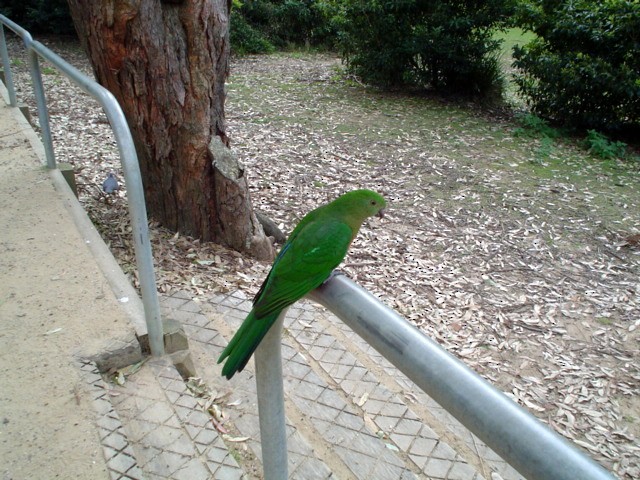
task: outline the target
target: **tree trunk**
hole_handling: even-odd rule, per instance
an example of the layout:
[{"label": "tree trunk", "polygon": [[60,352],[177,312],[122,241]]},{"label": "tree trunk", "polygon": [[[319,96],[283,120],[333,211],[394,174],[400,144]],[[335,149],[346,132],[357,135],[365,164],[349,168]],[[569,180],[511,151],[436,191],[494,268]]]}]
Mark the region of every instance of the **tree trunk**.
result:
[{"label": "tree trunk", "polygon": [[273,257],[273,248],[252,211],[244,169],[230,152],[225,131],[224,104],[224,84],[228,73],[230,0],[68,0],[75,26],[92,63],[97,80],[115,95],[122,107],[131,128],[140,162],[148,211],[152,217],[168,228],[209,241],[213,241],[264,259]]}]

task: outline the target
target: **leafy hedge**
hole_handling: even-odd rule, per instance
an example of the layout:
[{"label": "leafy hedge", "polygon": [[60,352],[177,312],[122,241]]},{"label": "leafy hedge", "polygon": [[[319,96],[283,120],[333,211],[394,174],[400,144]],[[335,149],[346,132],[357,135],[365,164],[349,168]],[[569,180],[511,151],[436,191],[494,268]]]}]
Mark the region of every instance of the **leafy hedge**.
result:
[{"label": "leafy hedge", "polygon": [[33,33],[61,34],[62,35],[76,35],[70,14],[69,8],[66,0],[0,0],[0,12],[24,28]]},{"label": "leafy hedge", "polygon": [[569,126],[610,131],[640,124],[640,3],[636,0],[605,0],[601,2],[586,0],[536,0],[525,3],[517,18],[520,24],[536,33],[537,38],[523,47],[516,47],[514,51],[515,65],[520,71],[515,80],[521,93],[525,96],[533,111],[542,116]]},{"label": "leafy hedge", "polygon": [[510,0],[497,0],[479,1],[441,0],[426,2],[419,0],[380,1],[376,0],[343,0],[342,4],[343,10],[339,25],[339,43],[341,52],[350,70],[366,82],[384,87],[414,86],[422,88],[429,87],[439,90],[467,94],[487,94],[501,88],[501,72],[498,60],[499,41],[492,36],[498,28],[504,26],[512,10]]},{"label": "leafy hedge", "polygon": [[305,47],[330,47],[336,35],[327,14],[328,3],[323,1],[309,0],[243,0],[234,3],[231,19],[232,48],[239,53],[265,53],[276,48]]},{"label": "leafy hedge", "polygon": [[263,32],[251,25],[243,15],[236,10],[232,10],[230,26],[230,35],[232,52],[239,55],[252,54],[261,54],[272,53],[276,49]]}]

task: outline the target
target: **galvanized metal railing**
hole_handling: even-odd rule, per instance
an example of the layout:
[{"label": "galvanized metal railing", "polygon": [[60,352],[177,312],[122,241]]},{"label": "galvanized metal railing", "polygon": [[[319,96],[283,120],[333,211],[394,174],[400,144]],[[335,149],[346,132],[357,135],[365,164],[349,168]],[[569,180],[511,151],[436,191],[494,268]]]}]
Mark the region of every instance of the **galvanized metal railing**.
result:
[{"label": "galvanized metal railing", "polygon": [[[310,294],[308,298],[322,304],[343,321],[425,392],[441,405],[527,479],[534,480],[613,480],[613,476],[594,461],[482,378],[407,321],[368,292],[344,276],[336,275]],[[282,314],[278,326],[274,326],[256,351],[256,370],[265,480],[283,480],[287,478],[286,439],[282,384],[282,367],[280,354]],[[268,430],[263,431],[263,416]],[[260,398],[271,394],[271,399]]]},{"label": "galvanized metal railing", "polygon": [[100,103],[112,127],[122,163],[130,213],[137,265],[147,328],[149,344],[152,355],[159,356],[164,354],[163,330],[156,284],[141,174],[134,144],[126,119],[118,102],[110,92],[39,42],[34,41],[30,33],[3,15],[0,15],[0,54],[3,65],[6,85],[11,106],[17,107],[17,102],[4,31],[5,25],[22,39],[29,58],[30,72],[37,105],[38,117],[48,168],[55,169],[56,165],[45,93],[39,66],[39,57],[43,58],[88,94]]},{"label": "galvanized metal railing", "polygon": [[256,388],[258,405],[264,480],[287,479],[287,438],[286,434],[284,396],[282,368],[281,343],[283,324],[287,309],[285,309],[267,333],[256,350],[254,359],[256,372]]}]

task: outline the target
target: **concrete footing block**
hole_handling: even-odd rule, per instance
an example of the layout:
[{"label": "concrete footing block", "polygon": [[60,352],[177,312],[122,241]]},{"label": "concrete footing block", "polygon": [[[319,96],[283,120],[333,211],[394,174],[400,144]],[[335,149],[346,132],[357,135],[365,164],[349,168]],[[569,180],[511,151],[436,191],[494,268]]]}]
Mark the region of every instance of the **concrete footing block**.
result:
[{"label": "concrete footing block", "polygon": [[[192,377],[197,376],[195,367],[189,351],[188,339],[181,322],[170,318],[163,318],[163,331],[165,354],[169,356],[172,362],[180,374],[185,379]],[[150,351],[148,334],[137,337],[142,350],[145,355],[150,355]]]},{"label": "concrete footing block", "polygon": [[64,178],[76,197],[78,199],[78,193],[77,186],[75,178],[75,174],[73,166],[71,164],[63,163],[58,163],[57,166]]}]

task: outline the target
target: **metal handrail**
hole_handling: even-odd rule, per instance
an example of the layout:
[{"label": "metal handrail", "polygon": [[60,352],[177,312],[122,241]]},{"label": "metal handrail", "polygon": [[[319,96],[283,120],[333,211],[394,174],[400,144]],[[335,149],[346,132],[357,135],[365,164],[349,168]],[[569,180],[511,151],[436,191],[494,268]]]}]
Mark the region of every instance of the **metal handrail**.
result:
[{"label": "metal handrail", "polygon": [[141,173],[134,143],[124,114],[115,97],[106,89],[71,65],[39,42],[34,41],[30,33],[0,13],[0,47],[7,87],[12,107],[17,105],[4,34],[4,25],[21,37],[29,56],[31,78],[36,98],[39,120],[48,168],[55,169],[56,165],[45,95],[39,64],[39,56],[46,60],[85,92],[98,101],[104,110],[114,133],[120,156],[127,190],[128,206],[131,219],[136,258],[150,349],[153,356],[160,356],[164,354],[163,329],[155,277]]},{"label": "metal handrail", "polygon": [[16,96],[11,73],[7,49],[2,25],[6,25],[23,40],[28,56],[30,70],[38,114],[38,119],[42,135],[42,139],[48,168],[55,169],[56,165],[49,120],[48,112],[40,68],[37,54],[31,47],[35,43],[30,33],[3,15],[0,15],[0,28],[3,32],[0,36],[2,40],[2,56],[5,75],[10,79],[7,83],[7,87],[10,97],[13,101],[12,106],[16,106]]},{"label": "metal handrail", "polygon": [[[505,395],[391,309],[345,276],[337,275],[306,296],[326,307],[457,419],[526,478],[532,480],[613,480],[613,476],[598,464]],[[271,400],[259,399],[259,415],[269,417],[271,432],[261,432],[266,480],[283,480],[287,478],[286,443],[279,442],[284,452],[274,452],[285,429],[285,416],[278,385],[282,385],[282,368],[280,356],[272,353],[280,348],[281,340],[280,329],[276,329],[275,335],[266,335],[256,352],[256,380],[258,385],[271,385],[272,394],[267,389],[257,394],[268,393],[274,396]],[[269,446],[268,455],[278,456],[281,467],[268,477],[266,466],[271,461],[265,457],[265,446]],[[262,367],[268,359],[269,368]]]},{"label": "metal handrail", "polygon": [[4,33],[4,28],[0,27],[0,51],[1,59],[3,64],[4,80],[7,87],[10,102],[10,106],[15,107],[19,106],[18,105],[11,70],[9,66],[10,62],[6,45],[6,41]]},{"label": "metal handrail", "polygon": [[602,467],[505,395],[395,312],[365,290],[344,276],[336,276],[310,294],[310,298],[327,307],[417,385],[482,440],[527,479],[553,480],[613,480],[613,476]]}]

